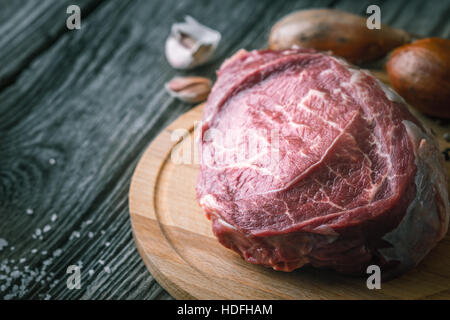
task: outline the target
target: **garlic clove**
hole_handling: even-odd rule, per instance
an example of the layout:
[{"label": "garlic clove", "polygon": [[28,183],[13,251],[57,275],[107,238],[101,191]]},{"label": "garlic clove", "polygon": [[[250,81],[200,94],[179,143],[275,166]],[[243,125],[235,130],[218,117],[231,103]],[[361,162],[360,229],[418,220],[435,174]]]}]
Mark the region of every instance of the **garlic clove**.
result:
[{"label": "garlic clove", "polygon": [[211,82],[209,79],[201,77],[175,77],[165,85],[166,90],[174,97],[182,101],[190,103],[195,103],[200,102],[206,100],[211,89]]},{"label": "garlic clove", "polygon": [[187,15],[184,22],[172,24],[171,32],[167,40],[166,39],[165,50],[166,58],[171,66],[177,69],[189,69],[204,64],[210,60],[220,41],[221,37],[220,33],[201,24],[193,18]]}]

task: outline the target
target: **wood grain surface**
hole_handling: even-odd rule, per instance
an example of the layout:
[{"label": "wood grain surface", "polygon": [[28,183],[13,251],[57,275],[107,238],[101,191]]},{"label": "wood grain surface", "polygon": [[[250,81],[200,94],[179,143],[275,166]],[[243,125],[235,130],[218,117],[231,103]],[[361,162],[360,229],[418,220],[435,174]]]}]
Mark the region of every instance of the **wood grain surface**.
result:
[{"label": "wood grain surface", "polygon": [[[170,295],[162,289],[147,270],[137,251],[132,237],[128,208],[128,192],[133,171],[144,150],[157,134],[171,122],[193,106],[175,100],[164,91],[164,83],[178,75],[199,75],[214,79],[215,71],[223,60],[241,48],[252,49],[266,47],[269,29],[277,19],[294,10],[315,7],[332,7],[363,15],[369,4],[380,4],[383,23],[421,35],[450,37],[450,1],[371,1],[336,0],[272,1],[122,0],[0,0],[0,237],[9,243],[0,250],[0,298],[53,299],[171,299]],[[209,64],[189,72],[178,72],[169,66],[164,57],[164,43],[172,23],[182,20],[187,13],[201,22],[220,31],[223,37],[214,60]],[[66,10],[68,4],[79,4],[82,11],[81,31],[70,31],[65,28]],[[72,264],[82,264],[82,285],[80,290],[68,290],[66,268]],[[18,269],[23,275],[7,285],[3,277],[12,274],[5,267]],[[30,277],[31,271],[47,272],[44,278]],[[24,288],[15,292],[14,285]]]}]

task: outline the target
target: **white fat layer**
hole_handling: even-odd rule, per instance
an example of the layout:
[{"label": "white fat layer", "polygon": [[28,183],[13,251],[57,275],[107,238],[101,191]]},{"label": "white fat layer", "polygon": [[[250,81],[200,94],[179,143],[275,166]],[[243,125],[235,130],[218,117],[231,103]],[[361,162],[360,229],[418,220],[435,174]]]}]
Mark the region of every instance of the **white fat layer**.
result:
[{"label": "white fat layer", "polygon": [[236,228],[222,219],[219,215],[218,213],[222,208],[217,202],[214,196],[210,194],[208,194],[200,198],[199,202],[202,207],[211,214],[212,214],[216,217],[218,222],[220,223],[224,226],[233,230],[236,230]]},{"label": "white fat layer", "polygon": [[401,262],[405,269],[416,265],[445,234],[447,231],[449,219],[449,205],[445,169],[443,166],[438,147],[435,141],[415,124],[410,121],[404,120],[403,123],[414,146],[415,162],[417,168],[417,172],[415,177],[416,191],[416,197],[410,204],[404,217],[397,228],[384,236],[383,239],[391,243],[393,247],[379,250],[387,261],[396,260]]},{"label": "white fat layer", "polygon": [[374,78],[378,84],[385,94],[388,100],[395,102],[406,104],[405,100],[390,87],[381,81],[376,77],[368,70],[364,70],[357,68],[349,68],[350,73],[351,71],[351,76],[350,83],[353,84],[360,81],[363,77],[364,74],[369,75]]},{"label": "white fat layer", "polygon": [[215,197],[210,194],[207,194],[200,198],[199,202],[202,207],[204,206],[205,207],[209,208],[209,209],[214,211],[220,208],[215,198]]},{"label": "white fat layer", "polygon": [[365,70],[361,70],[361,72],[369,75],[373,77],[386,95],[387,99],[393,102],[397,102],[399,103],[406,104],[405,100],[389,86],[384,83],[380,80],[368,70],[363,69]]},{"label": "white fat layer", "polygon": [[333,242],[339,238],[339,234],[333,229],[330,227],[326,225],[320,225],[314,229],[314,233],[321,234],[327,237],[328,244]]},{"label": "white fat layer", "polygon": [[233,230],[236,230],[236,228],[222,219],[220,218],[218,218],[218,222],[222,224],[224,226],[229,228]]},{"label": "white fat layer", "polygon": [[385,84],[379,80],[377,78],[377,81],[384,92],[386,96],[390,101],[406,104],[405,100],[390,87]]}]

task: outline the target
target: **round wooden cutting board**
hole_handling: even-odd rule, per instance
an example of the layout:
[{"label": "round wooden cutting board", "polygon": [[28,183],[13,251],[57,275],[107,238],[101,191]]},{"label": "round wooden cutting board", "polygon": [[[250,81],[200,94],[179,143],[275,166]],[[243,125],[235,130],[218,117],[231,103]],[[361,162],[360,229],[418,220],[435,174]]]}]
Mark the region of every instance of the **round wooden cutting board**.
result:
[{"label": "round wooden cutting board", "polygon": [[[132,178],[129,201],[132,226],[136,245],[147,267],[159,283],[176,299],[423,299],[450,299],[450,236],[446,236],[418,267],[396,279],[382,283],[381,290],[369,290],[366,285],[366,278],[356,278],[338,274],[333,271],[305,268],[289,273],[280,272],[247,263],[236,254],[220,245],[212,233],[210,223],[196,202],[195,188],[198,171],[198,164],[191,164],[194,153],[193,133],[195,122],[201,120],[202,104],[182,116],[163,131],[151,144],[141,159]],[[449,127],[438,127],[433,121],[425,119],[428,125],[432,126],[438,137]],[[450,145],[440,138],[441,149]]]}]

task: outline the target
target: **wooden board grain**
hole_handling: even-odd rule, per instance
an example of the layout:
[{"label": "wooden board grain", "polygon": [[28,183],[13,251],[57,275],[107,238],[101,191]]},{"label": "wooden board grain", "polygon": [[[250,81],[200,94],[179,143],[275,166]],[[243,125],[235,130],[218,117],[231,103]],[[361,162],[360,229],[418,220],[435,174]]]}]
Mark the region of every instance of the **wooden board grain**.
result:
[{"label": "wooden board grain", "polygon": [[[182,159],[194,161],[193,134],[195,121],[201,120],[202,104],[179,118],[163,131],[153,142],[140,160],[133,177],[130,190],[130,212],[135,242],[144,261],[151,273],[172,296],[178,299],[427,299],[450,299],[450,238],[448,234],[417,268],[396,279],[383,283],[381,290],[369,290],[366,286],[366,279],[346,276],[331,271],[305,268],[289,273],[280,272],[247,263],[236,254],[220,245],[212,233],[210,223],[206,218],[197,203],[195,195],[195,188],[199,165],[180,163]],[[450,146],[441,137],[445,127],[438,126],[435,121],[419,115],[437,134],[442,149]],[[383,73],[377,73],[378,77],[386,81]]]}]

